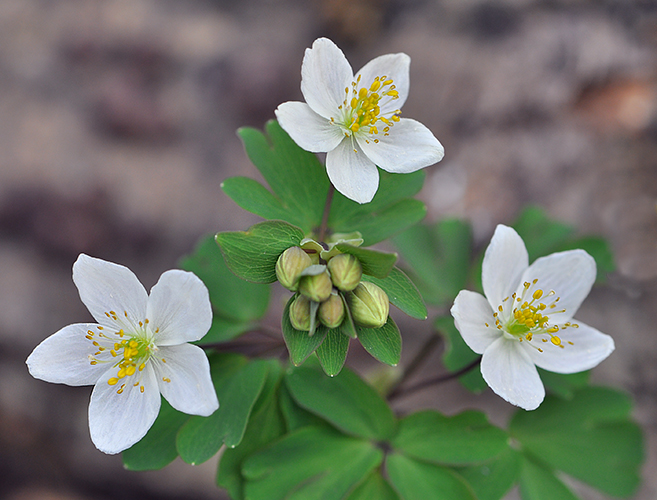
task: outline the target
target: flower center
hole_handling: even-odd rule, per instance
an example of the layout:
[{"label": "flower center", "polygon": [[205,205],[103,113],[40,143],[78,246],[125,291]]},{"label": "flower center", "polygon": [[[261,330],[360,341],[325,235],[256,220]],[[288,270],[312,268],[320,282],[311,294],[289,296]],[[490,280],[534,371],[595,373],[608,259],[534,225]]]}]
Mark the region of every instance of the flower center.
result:
[{"label": "flower center", "polygon": [[[375,136],[379,134],[378,125],[383,125],[382,131],[384,136],[388,136],[391,127],[400,120],[399,115],[402,110],[397,110],[381,113],[381,106],[399,98],[399,94],[391,78],[384,75],[375,77],[369,87],[360,87],[361,74],[351,85],[351,90],[346,86],[345,91],[345,99],[339,109],[344,113],[340,125],[347,137],[357,133],[364,133]],[[374,142],[378,143],[380,139],[374,138]],[[333,116],[330,121],[335,122]]]},{"label": "flower center", "polygon": [[[544,343],[550,342],[560,348],[565,348],[561,338],[555,333],[568,328],[578,328],[579,325],[569,322],[559,325],[550,325],[550,315],[556,313],[564,313],[565,309],[557,309],[557,304],[560,299],[553,290],[546,293],[541,289],[534,286],[539,281],[536,279],[531,282],[525,282],[520,296],[515,293],[510,297],[506,297],[498,307],[497,311],[493,313],[496,328],[504,332],[507,338],[530,342],[536,337]],[[567,341],[568,345],[573,345],[572,341]],[[544,352],[540,347],[536,347],[540,352]]]},{"label": "flower center", "polygon": [[[149,324],[149,319],[135,322],[130,319],[126,310],[123,316],[119,316],[113,310],[104,314],[116,323],[116,328],[105,328],[99,324],[95,326],[96,331],[89,329],[85,337],[96,347],[96,352],[89,356],[90,364],[95,365],[99,363],[112,363],[117,372],[115,377],[110,378],[107,382],[111,386],[121,383],[117,391],[118,394],[122,394],[130,378],[135,376],[135,382],[130,381],[135,387],[140,386],[140,393],[144,392],[144,387],[141,383],[141,373],[150,359],[158,349],[153,340],[153,334],[159,333],[159,327],[152,333]],[[166,363],[164,357],[162,361]]]}]

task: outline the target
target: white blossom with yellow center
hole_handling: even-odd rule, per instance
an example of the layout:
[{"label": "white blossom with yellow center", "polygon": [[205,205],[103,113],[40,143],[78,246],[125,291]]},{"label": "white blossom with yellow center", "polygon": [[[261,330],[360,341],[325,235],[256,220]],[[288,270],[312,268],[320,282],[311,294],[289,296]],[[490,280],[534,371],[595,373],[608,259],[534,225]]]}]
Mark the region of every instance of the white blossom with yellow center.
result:
[{"label": "white blossom with yellow center", "polygon": [[359,203],[370,202],[378,188],[379,175],[376,166],[393,173],[410,173],[440,161],[444,155],[443,146],[425,126],[415,120],[400,118],[401,108],[408,96],[410,57],[403,53],[383,55],[370,61],[355,75],[343,52],[329,39],[319,38],[306,50],[302,66],[301,90],[306,102],[287,102],[280,105],[276,111],[277,119],[282,127],[300,147],[312,152],[327,152],[326,167],[329,178],[337,190],[345,196]]},{"label": "white blossom with yellow center", "polygon": [[510,227],[499,224],[485,254],[482,269],[482,283],[485,295],[465,290],[459,293],[451,310],[457,328],[470,348],[482,356],[481,373],[492,390],[507,401],[528,410],[536,409],[544,399],[545,390],[535,366],[558,373],[575,373],[594,368],[614,350],[614,339],[594,328],[572,318],[591,289],[596,277],[596,265],[594,259],[583,250],[573,250],[556,253],[538,259],[529,267],[527,250],[520,236]]},{"label": "white blossom with yellow center", "polygon": [[207,288],[193,273],[177,270],[164,272],[149,295],[134,274],[125,267],[81,254],[73,266],[73,278],[83,302],[98,323],[73,324],[61,329],[38,345],[26,361],[32,376],[50,382],[75,386],[94,385],[89,408],[90,437],[98,449],[106,453],[114,454],[130,447],[144,436],[158,415],[162,394],[174,408],[184,413],[207,416],[213,413],[219,406],[211,379],[208,359],[201,348],[188,343],[202,338],[211,327],[212,315]]}]

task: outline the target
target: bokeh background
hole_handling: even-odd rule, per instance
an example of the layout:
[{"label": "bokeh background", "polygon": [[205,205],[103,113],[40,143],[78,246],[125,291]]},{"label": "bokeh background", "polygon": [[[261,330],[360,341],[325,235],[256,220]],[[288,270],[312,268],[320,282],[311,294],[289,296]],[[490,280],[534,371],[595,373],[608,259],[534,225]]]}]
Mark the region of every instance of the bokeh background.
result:
[{"label": "bokeh background", "polygon": [[[71,266],[80,251],[129,266],[149,289],[163,271],[171,268],[208,232],[245,229],[259,219],[237,208],[220,190],[222,179],[235,174],[258,177],[234,131],[242,125],[262,127],[282,101],[301,99],[299,87],[302,52],[318,36],[329,36],[342,47],[356,69],[376,55],[402,51],[411,56],[411,92],[403,113],[426,124],[445,145],[446,159],[427,170],[427,181],[420,196],[429,206],[429,221],[452,215],[472,222],[477,243],[484,246],[497,223],[511,223],[525,204],[539,204],[551,216],[576,226],[580,234],[599,234],[610,240],[618,265],[606,287],[593,290],[577,317],[615,337],[617,351],[594,372],[594,380],[630,391],[636,402],[636,416],[648,437],[645,483],[635,499],[657,499],[657,321],[657,1],[643,0],[1,0],[0,5],[0,476],[0,498],[11,500],[198,499],[223,498],[212,483],[217,460],[195,467],[176,462],[160,472],[134,473],[123,470],[120,457],[100,454],[89,441],[86,412],[90,388],[70,388],[33,380],[23,362],[37,343],[64,325],[89,319],[71,279]],[[509,414],[509,405],[488,393],[476,399],[452,382],[402,400],[399,407],[434,407],[451,414],[467,406],[490,407],[497,420]],[[413,333],[429,326],[411,327],[407,344],[413,346]],[[584,489],[584,499],[605,498]]]}]

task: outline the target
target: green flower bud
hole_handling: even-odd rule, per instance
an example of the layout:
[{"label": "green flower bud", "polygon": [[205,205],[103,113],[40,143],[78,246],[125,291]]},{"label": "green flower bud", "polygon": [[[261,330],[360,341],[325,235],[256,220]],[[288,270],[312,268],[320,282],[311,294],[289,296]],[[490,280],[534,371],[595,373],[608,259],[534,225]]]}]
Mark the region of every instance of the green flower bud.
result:
[{"label": "green flower bud", "polygon": [[343,321],[345,313],[343,301],[341,297],[336,293],[332,293],[328,299],[320,304],[319,309],[319,320],[326,326],[330,328],[337,328]]},{"label": "green flower bud", "polygon": [[298,291],[307,297],[311,300],[317,302],[323,302],[328,299],[332,291],[332,284],[331,279],[327,271],[325,270],[319,274],[302,276],[299,281]]},{"label": "green flower bud", "polygon": [[360,281],[362,276],[362,267],[359,260],[355,256],[348,254],[340,254],[328,261],[327,266],[331,275],[332,282],[338,289],[346,292],[354,290]]},{"label": "green flower bud", "polygon": [[295,329],[303,331],[309,331],[311,322],[310,315],[310,300],[306,297],[302,295],[299,295],[290,306],[289,313],[290,322]]},{"label": "green flower bud", "polygon": [[298,287],[298,281],[300,273],[312,264],[312,260],[303,249],[297,246],[287,248],[279,257],[275,269],[278,281],[286,288],[292,291],[296,291]]},{"label": "green flower bud", "polygon": [[364,327],[377,328],[381,327],[387,322],[389,311],[389,300],[387,294],[379,287],[373,283],[362,281],[349,296],[349,304],[352,316],[355,323]]}]

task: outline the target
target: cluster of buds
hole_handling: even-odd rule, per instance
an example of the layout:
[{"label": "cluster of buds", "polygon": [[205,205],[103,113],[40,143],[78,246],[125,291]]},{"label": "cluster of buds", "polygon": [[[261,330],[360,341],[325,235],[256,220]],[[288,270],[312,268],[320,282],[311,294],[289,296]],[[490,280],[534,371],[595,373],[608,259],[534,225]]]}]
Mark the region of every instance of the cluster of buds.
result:
[{"label": "cluster of buds", "polygon": [[389,310],[389,302],[387,294],[375,284],[361,280],[363,273],[361,263],[354,255],[343,253],[331,253],[322,259],[314,249],[304,249],[298,246],[289,248],[279,256],[276,266],[276,274],[279,282],[287,289],[298,293],[290,306],[289,313],[291,323],[296,330],[313,331],[317,320],[329,328],[338,328],[347,316],[347,306],[355,324],[365,327],[375,328],[383,326],[387,321]]}]

